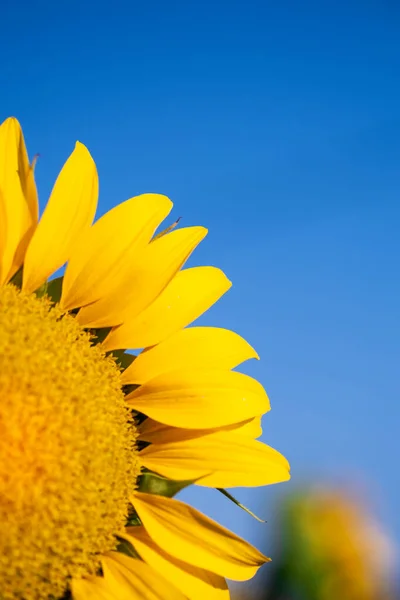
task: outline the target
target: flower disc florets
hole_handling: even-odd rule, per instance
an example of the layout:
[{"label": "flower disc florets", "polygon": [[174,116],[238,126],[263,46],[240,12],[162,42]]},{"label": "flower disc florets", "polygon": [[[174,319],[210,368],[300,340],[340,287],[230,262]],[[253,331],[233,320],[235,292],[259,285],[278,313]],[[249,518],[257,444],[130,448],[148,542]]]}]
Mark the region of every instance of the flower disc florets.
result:
[{"label": "flower disc florets", "polygon": [[125,404],[120,382],[120,373],[114,361],[106,357],[99,347],[92,344],[89,336],[70,315],[64,314],[45,299],[23,293],[10,284],[0,290],[0,600],[38,600],[61,597],[67,588],[69,578],[96,571],[99,565],[98,554],[115,548],[117,533],[123,529],[128,509],[128,497],[134,486],[139,470],[135,448],[135,429]]}]

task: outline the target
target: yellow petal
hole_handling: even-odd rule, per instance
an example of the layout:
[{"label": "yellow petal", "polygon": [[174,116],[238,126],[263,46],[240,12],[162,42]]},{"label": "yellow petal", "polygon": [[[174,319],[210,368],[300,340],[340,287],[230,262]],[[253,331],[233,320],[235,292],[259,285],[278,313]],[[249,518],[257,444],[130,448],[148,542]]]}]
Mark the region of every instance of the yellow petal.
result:
[{"label": "yellow petal", "polygon": [[63,308],[69,310],[94,302],[107,295],[129,279],[129,268],[148,243],[160,223],[169,213],[172,207],[172,202],[165,196],[154,194],[144,194],[133,198],[117,206],[108,212],[93,225],[74,250],[69,260],[64,277],[61,304]]},{"label": "yellow petal", "polygon": [[249,420],[222,427],[211,429],[198,429],[198,430],[173,427],[160,423],[147,417],[138,427],[139,434],[137,439],[156,444],[161,444],[187,440],[222,431],[230,431],[237,435],[243,435],[251,439],[259,438],[262,434],[261,421],[261,417],[256,417]]},{"label": "yellow petal", "polygon": [[74,578],[71,582],[72,599],[77,600],[139,600],[139,596],[124,596],[120,594],[120,590],[117,585],[113,586],[110,586],[105,582],[103,577],[87,577],[89,578],[82,579]]},{"label": "yellow petal", "polygon": [[170,582],[183,592],[186,597],[191,600],[229,600],[229,591],[225,580],[220,576],[205,570],[190,565],[173,557],[164,551],[158,546],[154,542],[143,527],[128,527],[124,536],[128,541],[130,541],[143,560]]},{"label": "yellow petal", "polygon": [[168,581],[161,576],[149,565],[141,561],[117,552],[108,552],[102,559],[102,565],[105,581],[112,590],[116,585],[119,593],[115,596],[120,600],[185,600],[184,595]]},{"label": "yellow petal", "polygon": [[36,226],[38,218],[38,206],[36,186],[34,181],[33,168],[29,162],[21,126],[15,118],[9,118],[0,125],[0,185],[2,206],[0,213],[2,220],[0,232],[2,237],[0,261],[0,283],[6,283],[23,263],[25,252]]},{"label": "yellow petal", "polygon": [[241,422],[263,414],[268,411],[270,407],[267,395],[261,384],[249,376],[236,372],[231,371],[186,369],[182,371],[174,371],[159,376],[140,387],[126,397],[128,405],[132,408],[159,422],[176,427],[195,429],[215,428]]},{"label": "yellow petal", "polygon": [[254,576],[260,566],[269,560],[255,548],[228,530],[190,506],[178,500],[160,496],[135,492],[131,500],[134,507],[143,525],[150,536],[164,551],[178,559],[200,568],[208,570],[221,576],[238,581],[245,581]]},{"label": "yellow petal", "polygon": [[8,280],[7,275],[3,276],[3,264],[5,267],[8,274],[9,270],[4,263],[3,259],[6,246],[7,223],[6,222],[6,208],[1,188],[0,189],[0,285]]},{"label": "yellow petal", "polygon": [[199,480],[196,484],[207,487],[257,487],[281,482],[289,479],[289,465],[286,459],[277,451],[261,442],[236,435],[232,432],[219,432],[194,439],[160,444],[152,444],[143,449],[140,453],[141,464],[148,469],[170,479],[177,480]]},{"label": "yellow petal", "polygon": [[255,439],[259,438],[262,434],[261,416],[249,420],[231,430],[238,435],[243,435],[251,439]]},{"label": "yellow petal", "polygon": [[130,318],[122,325],[111,331],[104,344],[106,350],[126,348],[142,348],[154,345],[164,340],[177,331],[185,327],[196,319],[207,310],[230,288],[231,284],[222,271],[213,267],[196,267],[180,271],[155,301],[144,311],[135,318]]},{"label": "yellow petal", "polygon": [[65,264],[70,257],[75,246],[81,235],[88,230],[93,220],[96,210],[98,194],[98,178],[95,164],[90,154],[84,145],[77,142],[74,150],[64,165],[56,181],[46,207],[27,250],[24,263],[23,288],[30,293],[42,285],[52,273]]},{"label": "yellow petal", "polygon": [[149,244],[134,264],[129,265],[129,276],[120,287],[114,288],[111,293],[94,303],[81,309],[77,317],[80,324],[90,327],[105,327],[118,325],[128,320],[132,321],[156,299],[186,261],[194,249],[207,234],[207,230],[202,227],[191,227],[174,231]]},{"label": "yellow petal", "polygon": [[232,369],[243,362],[251,358],[258,358],[257,353],[242,337],[230,330],[210,327],[193,327],[178,331],[166,340],[142,352],[128,368],[122,373],[122,383],[127,384],[142,384],[163,373],[174,370],[193,367],[204,368]]}]

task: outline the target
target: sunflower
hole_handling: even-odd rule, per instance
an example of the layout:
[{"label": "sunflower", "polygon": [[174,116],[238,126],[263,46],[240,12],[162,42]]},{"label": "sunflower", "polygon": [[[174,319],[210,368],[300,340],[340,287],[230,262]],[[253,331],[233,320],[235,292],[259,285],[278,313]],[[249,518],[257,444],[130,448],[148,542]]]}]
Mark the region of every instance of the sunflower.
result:
[{"label": "sunflower", "polygon": [[33,163],[29,161],[19,121],[9,118],[0,126],[0,521],[0,600],[92,599],[180,599],[229,598],[225,578],[241,581],[251,578],[267,559],[261,552],[214,521],[173,496],[188,484],[216,488],[265,485],[289,479],[289,468],[285,457],[259,441],[261,416],[269,410],[269,399],[260,383],[232,369],[257,354],[247,342],[232,331],[209,327],[187,327],[228,291],[231,284],[221,270],[210,266],[181,269],[190,255],[208,231],[201,226],[155,232],[172,208],[171,200],[162,195],[146,194],[131,198],[109,211],[93,224],[98,196],[98,178],[95,163],[85,146],[78,142],[61,170],[40,221]]}]

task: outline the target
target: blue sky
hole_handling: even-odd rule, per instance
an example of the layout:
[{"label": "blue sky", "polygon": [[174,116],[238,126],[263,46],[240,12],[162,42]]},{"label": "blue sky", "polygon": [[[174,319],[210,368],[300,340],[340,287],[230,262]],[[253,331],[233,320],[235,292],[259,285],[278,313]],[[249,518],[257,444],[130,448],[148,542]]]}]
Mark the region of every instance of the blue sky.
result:
[{"label": "blue sky", "polygon": [[232,328],[243,335],[258,349],[262,362],[246,365],[246,371],[260,379],[270,395],[273,411],[265,418],[263,439],[286,454],[292,464],[292,483],[261,490],[240,490],[236,494],[269,521],[267,526],[258,525],[215,492],[189,491],[183,496],[257,544],[273,529],[277,498],[305,479],[361,483],[379,516],[400,540],[398,466],[400,322],[399,241],[400,91],[400,10],[394,1],[304,2],[235,1],[195,2],[38,2],[5,3],[0,24],[0,55],[1,119],[13,114],[22,121],[30,153],[41,153],[36,175],[43,205],[59,169],[78,138],[89,147],[98,165],[100,177],[100,212],[135,194],[154,191],[169,195],[175,203],[174,216],[182,216],[182,225],[204,224],[211,233],[192,259],[192,264],[214,264],[223,268],[235,286],[200,322]]}]

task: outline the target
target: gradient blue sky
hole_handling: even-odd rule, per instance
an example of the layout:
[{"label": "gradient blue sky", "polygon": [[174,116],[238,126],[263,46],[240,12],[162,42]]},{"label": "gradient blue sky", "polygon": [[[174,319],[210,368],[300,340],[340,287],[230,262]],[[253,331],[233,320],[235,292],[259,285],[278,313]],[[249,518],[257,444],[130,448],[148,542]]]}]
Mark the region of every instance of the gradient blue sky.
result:
[{"label": "gradient blue sky", "polygon": [[6,1],[1,7],[0,34],[0,118],[13,114],[22,121],[30,153],[41,153],[36,173],[43,206],[58,171],[78,138],[88,146],[98,165],[101,185],[100,212],[137,193],[155,191],[171,196],[184,225],[205,224],[211,232],[190,263],[220,265],[234,282],[233,289],[200,322],[234,328],[258,349],[263,361],[246,366],[246,371],[263,381],[274,408],[265,420],[264,440],[283,451],[292,463],[293,483],[263,490],[240,490],[236,494],[270,521],[268,526],[258,525],[215,492],[192,491],[185,493],[196,505],[256,543],[273,527],[277,497],[305,479],[363,481],[377,511],[399,540],[400,495],[398,462],[399,438],[400,287],[398,273],[400,254],[399,228],[400,118],[400,10],[394,1],[302,2],[287,1],[143,2],[23,2]]}]

